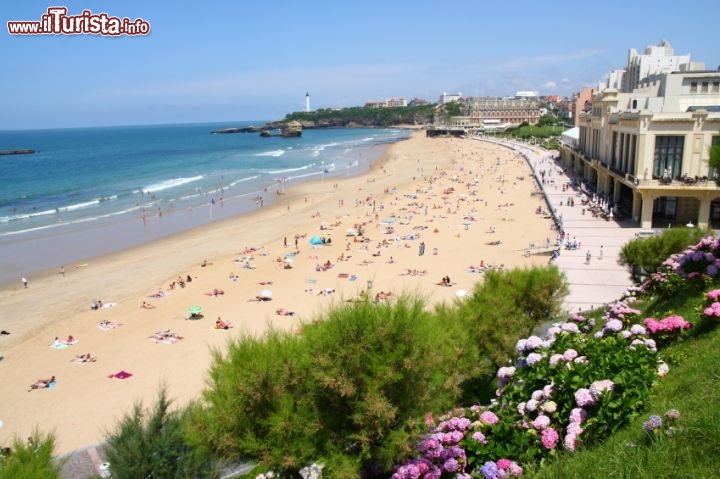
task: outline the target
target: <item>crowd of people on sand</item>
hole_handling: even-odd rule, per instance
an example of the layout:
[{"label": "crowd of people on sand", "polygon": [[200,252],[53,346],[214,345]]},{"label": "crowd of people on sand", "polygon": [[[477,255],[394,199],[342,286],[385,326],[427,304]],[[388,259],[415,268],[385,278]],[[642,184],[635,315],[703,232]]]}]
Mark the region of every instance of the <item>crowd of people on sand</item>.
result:
[{"label": "crowd of people on sand", "polygon": [[[194,280],[190,274],[187,274],[184,279],[181,275],[174,281],[169,284],[168,289],[173,290],[178,286],[181,288],[185,288],[186,284],[191,282]],[[152,296],[159,298],[165,296],[165,292],[159,289],[157,294]]]}]

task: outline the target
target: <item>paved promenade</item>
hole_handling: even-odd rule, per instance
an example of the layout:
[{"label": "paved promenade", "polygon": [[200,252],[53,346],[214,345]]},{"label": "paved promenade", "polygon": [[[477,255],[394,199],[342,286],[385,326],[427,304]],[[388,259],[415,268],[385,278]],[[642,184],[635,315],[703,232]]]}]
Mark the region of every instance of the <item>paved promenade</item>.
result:
[{"label": "paved promenade", "polygon": [[[595,308],[616,301],[627,288],[633,284],[626,268],[617,263],[618,254],[622,246],[634,236],[640,227],[628,220],[623,221],[609,220],[593,216],[586,210],[584,215],[580,199],[580,191],[577,186],[563,191],[562,184],[570,184],[572,180],[563,170],[562,165],[552,158],[558,154],[518,142],[482,139],[506,146],[524,155],[535,173],[536,179],[543,189],[550,209],[561,222],[567,236],[582,245],[576,250],[561,249],[560,256],[555,262],[559,269],[565,273],[570,287],[570,292],[565,301],[564,307],[570,312]],[[575,206],[568,206],[568,200],[571,196],[575,202]],[[586,260],[588,250],[592,256],[588,265]],[[541,172],[545,171],[545,184],[543,184]]]}]

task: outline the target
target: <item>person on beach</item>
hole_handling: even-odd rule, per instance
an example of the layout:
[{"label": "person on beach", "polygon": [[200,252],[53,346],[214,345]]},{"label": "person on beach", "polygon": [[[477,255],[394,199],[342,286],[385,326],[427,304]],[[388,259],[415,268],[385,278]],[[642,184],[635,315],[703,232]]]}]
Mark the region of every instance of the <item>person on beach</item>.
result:
[{"label": "person on beach", "polygon": [[423,256],[425,251],[425,244],[424,242],[420,242],[419,247],[418,255],[421,256]]},{"label": "person on beach", "polygon": [[49,388],[57,381],[54,375],[49,378],[45,379],[39,379],[29,386],[28,392],[36,389],[40,389]]},{"label": "person on beach", "polygon": [[589,265],[591,260],[591,252],[589,249],[586,254],[586,264]]},{"label": "person on beach", "polygon": [[24,288],[27,288],[28,286],[28,282],[27,278],[23,277],[22,276],[21,281],[23,284]]}]

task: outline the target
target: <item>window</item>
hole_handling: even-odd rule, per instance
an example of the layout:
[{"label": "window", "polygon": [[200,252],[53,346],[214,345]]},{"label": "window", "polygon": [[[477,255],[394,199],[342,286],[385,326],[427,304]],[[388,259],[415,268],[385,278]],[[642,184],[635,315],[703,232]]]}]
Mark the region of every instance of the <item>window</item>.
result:
[{"label": "window", "polygon": [[682,170],[682,160],[684,148],[684,136],[655,136],[655,147],[653,173],[654,176],[661,178],[669,174],[670,178],[675,178],[681,174]]},{"label": "window", "polygon": [[712,87],[712,92],[714,93],[716,93],[720,92],[720,82],[713,82]]},{"label": "window", "polygon": [[697,82],[692,82],[690,86],[690,92],[693,93],[697,93],[697,89],[698,85]]},{"label": "window", "polygon": [[703,93],[707,93],[709,90],[709,83],[707,82],[702,82],[702,88],[701,92]]}]

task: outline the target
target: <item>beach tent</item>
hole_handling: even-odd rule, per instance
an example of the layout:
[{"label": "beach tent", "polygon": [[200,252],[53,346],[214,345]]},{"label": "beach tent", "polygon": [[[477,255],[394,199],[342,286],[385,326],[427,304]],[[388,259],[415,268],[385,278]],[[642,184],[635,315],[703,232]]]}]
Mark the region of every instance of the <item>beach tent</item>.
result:
[{"label": "beach tent", "polygon": [[319,236],[312,236],[309,241],[310,244],[313,245],[319,245],[323,244],[323,239]]},{"label": "beach tent", "polygon": [[265,299],[271,299],[273,294],[271,290],[267,289],[265,289],[260,292],[259,297]]},{"label": "beach tent", "polygon": [[359,232],[357,229],[353,228],[350,228],[346,230],[346,236],[359,236]]}]

